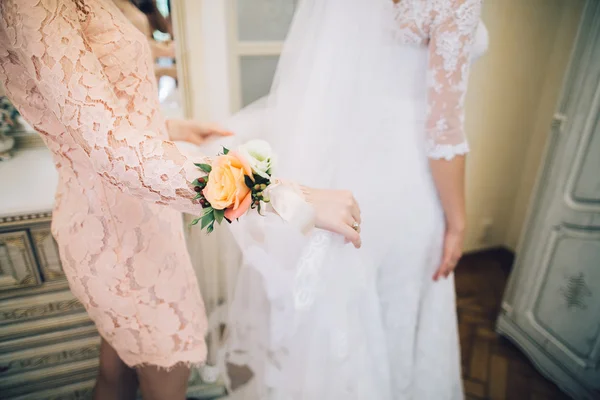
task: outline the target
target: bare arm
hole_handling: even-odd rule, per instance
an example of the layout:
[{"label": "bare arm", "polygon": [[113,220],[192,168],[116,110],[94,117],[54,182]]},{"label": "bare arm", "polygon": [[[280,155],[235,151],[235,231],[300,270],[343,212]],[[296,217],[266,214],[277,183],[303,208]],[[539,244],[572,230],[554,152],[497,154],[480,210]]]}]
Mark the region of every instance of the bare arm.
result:
[{"label": "bare arm", "polygon": [[175,58],[175,46],[173,41],[163,42],[158,42],[152,38],[148,38],[148,43],[149,43],[153,58]]},{"label": "bare arm", "polygon": [[434,279],[450,275],[461,257],[466,223],[465,198],[465,155],[469,150],[464,131],[464,100],[467,88],[472,46],[479,20],[481,8],[481,0],[448,0],[447,9],[440,10],[431,28],[431,39],[429,47],[429,70],[428,93],[429,112],[427,121],[428,147],[431,171],[445,215],[446,230],[442,260]]},{"label": "bare arm", "polygon": [[164,76],[168,76],[174,79],[177,79],[177,68],[174,66],[163,66],[155,65],[155,74],[157,79],[159,79]]},{"label": "bare arm", "polygon": [[430,160],[430,166],[443,208],[448,229],[458,232],[464,232],[466,225],[465,186],[465,156],[457,156],[450,161],[444,160]]}]

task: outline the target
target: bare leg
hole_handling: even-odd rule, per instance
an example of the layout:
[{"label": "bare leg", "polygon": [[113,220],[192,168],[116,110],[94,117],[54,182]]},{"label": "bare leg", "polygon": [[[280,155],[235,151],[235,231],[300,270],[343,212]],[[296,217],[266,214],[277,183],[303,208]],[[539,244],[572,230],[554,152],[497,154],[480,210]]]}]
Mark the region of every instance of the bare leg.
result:
[{"label": "bare leg", "polygon": [[179,365],[167,371],[153,366],[138,367],[137,369],[143,400],[185,400],[190,372],[190,368],[184,365]]},{"label": "bare leg", "polygon": [[102,338],[100,350],[100,361],[98,377],[94,391],[94,400],[131,400],[135,399],[138,385],[137,376],[135,369],[128,367],[119,357],[115,350]]}]

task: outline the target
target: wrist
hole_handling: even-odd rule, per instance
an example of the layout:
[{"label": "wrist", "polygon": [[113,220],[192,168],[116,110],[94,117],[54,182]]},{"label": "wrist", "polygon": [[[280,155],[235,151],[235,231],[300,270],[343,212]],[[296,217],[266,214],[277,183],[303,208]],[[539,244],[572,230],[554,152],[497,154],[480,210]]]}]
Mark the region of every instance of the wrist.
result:
[{"label": "wrist", "polygon": [[463,215],[454,215],[450,216],[446,216],[446,229],[453,232],[460,233],[464,233],[466,230],[466,217]]}]

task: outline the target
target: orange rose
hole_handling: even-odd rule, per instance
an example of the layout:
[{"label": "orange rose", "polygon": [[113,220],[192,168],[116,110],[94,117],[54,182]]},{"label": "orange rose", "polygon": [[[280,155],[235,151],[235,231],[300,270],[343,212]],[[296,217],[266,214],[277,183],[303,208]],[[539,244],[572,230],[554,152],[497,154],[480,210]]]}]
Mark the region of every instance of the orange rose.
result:
[{"label": "orange rose", "polygon": [[251,190],[247,186],[245,182],[245,175],[253,178],[251,167],[244,158],[234,151],[230,151],[227,155],[223,155],[216,158],[212,164],[212,169],[209,175],[207,184],[203,191],[205,197],[214,209],[219,210],[225,209],[225,217],[230,220],[237,219],[247,211],[251,204]]}]

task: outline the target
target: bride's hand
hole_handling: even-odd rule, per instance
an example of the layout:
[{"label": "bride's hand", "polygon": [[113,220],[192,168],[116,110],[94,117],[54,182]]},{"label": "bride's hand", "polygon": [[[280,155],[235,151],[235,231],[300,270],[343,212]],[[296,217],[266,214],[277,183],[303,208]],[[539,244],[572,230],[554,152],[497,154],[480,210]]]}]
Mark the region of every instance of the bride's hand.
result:
[{"label": "bride's hand", "polygon": [[167,121],[167,127],[170,140],[175,141],[182,141],[197,145],[201,145],[211,140],[221,137],[233,136],[233,133],[219,127],[219,126],[212,124],[204,124],[191,120],[180,120],[176,119]]},{"label": "bride's hand", "polygon": [[361,247],[360,229],[357,224],[361,224],[361,216],[360,209],[351,191],[320,189],[308,188],[304,188],[307,201],[312,204],[315,210],[315,227],[337,233],[342,235],[357,248]]},{"label": "bride's hand", "polygon": [[433,277],[434,281],[438,280],[442,277],[447,278],[455,269],[462,255],[465,232],[462,224],[459,226],[455,226],[449,225],[446,229],[444,239],[442,260],[441,263]]}]

